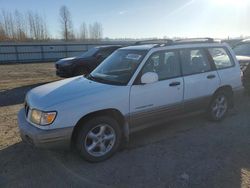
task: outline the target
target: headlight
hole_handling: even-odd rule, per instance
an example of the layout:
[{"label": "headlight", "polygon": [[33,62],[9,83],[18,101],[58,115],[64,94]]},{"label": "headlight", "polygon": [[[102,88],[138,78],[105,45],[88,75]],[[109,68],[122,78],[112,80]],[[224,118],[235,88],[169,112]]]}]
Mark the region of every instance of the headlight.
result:
[{"label": "headlight", "polygon": [[36,123],[34,124],[40,125],[41,120],[42,112],[34,109],[31,111],[31,114],[30,119],[32,123]]},{"label": "headlight", "polygon": [[32,109],[30,119],[31,122],[38,125],[42,125],[42,126],[51,124],[55,119],[57,114],[56,112],[44,112],[34,109]]}]

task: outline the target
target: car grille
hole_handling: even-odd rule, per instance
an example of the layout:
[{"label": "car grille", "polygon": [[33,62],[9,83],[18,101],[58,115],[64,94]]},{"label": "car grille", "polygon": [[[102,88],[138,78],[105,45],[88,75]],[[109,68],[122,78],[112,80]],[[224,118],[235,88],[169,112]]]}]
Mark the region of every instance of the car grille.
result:
[{"label": "car grille", "polygon": [[28,104],[26,102],[24,108],[25,106],[25,115],[27,119],[28,115],[30,108]]}]

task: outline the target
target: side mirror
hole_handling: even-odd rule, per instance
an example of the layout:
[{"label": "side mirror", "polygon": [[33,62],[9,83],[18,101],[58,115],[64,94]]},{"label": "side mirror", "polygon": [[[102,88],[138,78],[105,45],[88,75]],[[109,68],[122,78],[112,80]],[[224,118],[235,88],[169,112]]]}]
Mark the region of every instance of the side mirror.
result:
[{"label": "side mirror", "polygon": [[159,79],[158,74],[154,72],[148,72],[144,74],[143,74],[141,78],[141,83],[144,84],[149,84],[157,82]]}]

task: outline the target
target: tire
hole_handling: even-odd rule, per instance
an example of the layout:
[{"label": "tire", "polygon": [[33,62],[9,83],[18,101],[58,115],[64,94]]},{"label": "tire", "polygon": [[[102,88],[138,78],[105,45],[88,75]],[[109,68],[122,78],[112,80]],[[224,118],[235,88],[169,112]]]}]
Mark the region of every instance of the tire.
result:
[{"label": "tire", "polygon": [[100,162],[105,160],[111,157],[119,148],[121,143],[122,133],[119,125],[117,121],[114,119],[107,116],[99,116],[88,121],[84,124],[82,125],[77,137],[77,141],[76,144],[81,156],[86,160],[90,162]]},{"label": "tire", "polygon": [[88,73],[89,75],[89,70],[86,68],[76,68],[76,70],[74,72],[74,76],[84,75],[85,77]]},{"label": "tire", "polygon": [[215,95],[212,100],[209,106],[208,112],[209,116],[209,118],[213,121],[221,121],[226,117],[230,104],[230,98],[229,96],[226,92],[222,91],[221,91],[216,94]]}]

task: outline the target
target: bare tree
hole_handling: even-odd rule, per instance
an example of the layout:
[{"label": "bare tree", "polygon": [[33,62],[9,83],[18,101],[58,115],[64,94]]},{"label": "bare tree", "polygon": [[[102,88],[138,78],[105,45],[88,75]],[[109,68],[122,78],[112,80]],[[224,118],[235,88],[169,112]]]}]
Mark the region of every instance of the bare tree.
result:
[{"label": "bare tree", "polygon": [[66,41],[70,40],[74,38],[73,27],[71,16],[71,14],[67,7],[65,5],[61,7],[59,12],[60,14],[60,20],[62,31],[61,30],[62,34],[62,35],[65,41]]},{"label": "bare tree", "polygon": [[42,17],[37,13],[35,13],[30,11],[27,13],[29,32],[30,38],[31,38],[35,40],[47,40],[48,38],[48,32],[46,23]]},{"label": "bare tree", "polygon": [[27,38],[27,34],[28,36],[27,32],[25,18],[24,20],[23,14],[16,10],[15,13],[15,31],[16,37],[15,35],[16,40],[21,41],[25,41]]},{"label": "bare tree", "polygon": [[90,24],[89,27],[89,35],[90,39],[94,40],[98,40],[102,38],[103,34],[103,31],[102,24],[98,22],[93,23],[95,24]]},{"label": "bare tree", "polygon": [[[49,34],[45,18],[38,13],[31,11],[25,13],[19,12],[17,9],[13,12],[2,10],[0,13],[0,40],[2,41],[13,40],[18,41],[37,40],[41,41],[49,39]],[[101,23],[97,22],[90,24],[88,28],[84,21],[80,26],[79,32],[77,34],[77,38],[83,40],[89,39],[96,40],[100,40],[103,35],[103,28]],[[70,12],[66,6],[62,6],[60,9],[60,20],[62,35],[64,40],[66,41],[75,39],[75,35],[73,30],[73,26]]]},{"label": "bare tree", "polygon": [[79,39],[84,40],[86,40],[88,37],[88,30],[86,24],[83,22],[80,27]]},{"label": "bare tree", "polygon": [[15,39],[15,33],[14,24],[13,17],[11,13],[12,12],[8,12],[4,10],[2,10],[2,14],[3,24],[4,30],[7,37],[7,38],[11,39]]},{"label": "bare tree", "polygon": [[2,22],[0,22],[0,41],[3,41],[7,39],[7,37],[5,33],[4,27]]},{"label": "bare tree", "polygon": [[17,10],[13,12],[2,10],[0,16],[0,30],[1,40],[8,40],[25,41],[29,39],[38,40],[47,40],[49,35],[46,22],[45,20],[40,14],[30,11],[25,14],[20,12]]}]

